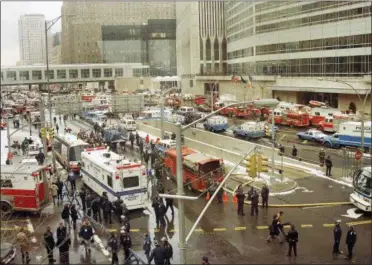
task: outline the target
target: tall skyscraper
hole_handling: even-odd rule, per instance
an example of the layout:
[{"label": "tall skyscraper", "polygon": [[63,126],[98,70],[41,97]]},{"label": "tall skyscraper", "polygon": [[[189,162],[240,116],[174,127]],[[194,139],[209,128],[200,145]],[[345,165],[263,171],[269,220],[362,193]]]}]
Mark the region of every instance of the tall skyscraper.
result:
[{"label": "tall skyscraper", "polygon": [[41,14],[27,14],[21,16],[18,23],[19,37],[20,60],[23,65],[41,64],[45,63],[45,16]]}]

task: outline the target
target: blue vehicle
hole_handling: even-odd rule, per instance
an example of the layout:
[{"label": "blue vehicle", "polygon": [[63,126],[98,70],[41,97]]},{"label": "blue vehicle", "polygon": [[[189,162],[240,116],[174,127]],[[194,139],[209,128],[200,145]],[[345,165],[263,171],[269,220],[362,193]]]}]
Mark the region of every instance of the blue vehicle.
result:
[{"label": "blue vehicle", "polygon": [[318,130],[310,129],[305,132],[301,132],[297,133],[297,137],[301,140],[308,140],[320,143],[323,143],[325,138],[328,137],[327,135],[322,132]]},{"label": "blue vehicle", "polygon": [[121,131],[114,129],[105,129],[104,132],[103,138],[104,142],[112,144],[113,143],[124,142],[124,143],[129,140],[129,138],[126,133],[125,131]]},{"label": "blue vehicle", "polygon": [[160,140],[155,146],[155,151],[156,149],[157,153],[164,154],[166,150],[168,150],[170,148],[175,148],[176,146],[176,142],[173,140],[168,139],[166,140]]},{"label": "blue vehicle", "polygon": [[[331,136],[327,136],[324,140],[325,145],[330,148],[339,148],[347,146],[357,147],[361,147],[361,122],[349,121],[351,122],[346,122],[341,124],[338,132]],[[371,121],[369,121],[364,123],[364,148],[367,150],[371,148]]]},{"label": "blue vehicle", "polygon": [[263,122],[247,122],[238,126],[233,129],[233,133],[235,137],[239,137],[243,138],[247,140],[251,139],[255,139],[263,137],[266,135],[265,128],[265,123]]},{"label": "blue vehicle", "polygon": [[203,124],[205,129],[212,132],[220,132],[225,131],[228,127],[228,119],[222,116],[213,116],[215,117],[208,118],[206,122]]}]

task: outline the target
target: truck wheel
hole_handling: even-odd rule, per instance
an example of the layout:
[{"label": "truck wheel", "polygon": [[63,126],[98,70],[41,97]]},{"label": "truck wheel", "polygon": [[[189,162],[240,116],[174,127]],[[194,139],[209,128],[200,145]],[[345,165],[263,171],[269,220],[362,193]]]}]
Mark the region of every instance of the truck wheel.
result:
[{"label": "truck wheel", "polygon": [[193,191],[192,185],[190,180],[188,179],[186,182],[186,186],[189,192],[190,190],[190,192]]},{"label": "truck wheel", "polygon": [[12,209],[11,205],[7,202],[1,202],[0,205],[1,212],[1,216],[4,216],[11,213],[11,209]]}]

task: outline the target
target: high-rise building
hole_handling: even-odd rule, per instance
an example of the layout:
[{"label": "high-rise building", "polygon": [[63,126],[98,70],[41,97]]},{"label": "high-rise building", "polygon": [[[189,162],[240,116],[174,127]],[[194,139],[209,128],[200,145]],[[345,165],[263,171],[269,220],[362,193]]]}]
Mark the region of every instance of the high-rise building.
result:
[{"label": "high-rise building", "polygon": [[21,16],[18,22],[19,40],[20,58],[21,64],[25,65],[40,64],[45,63],[45,16],[41,14],[27,14]]},{"label": "high-rise building", "polygon": [[[124,63],[137,62],[152,67],[151,62],[159,61],[159,58],[151,58],[151,45],[160,45],[159,42],[152,42],[151,38],[163,41],[166,46],[162,47],[162,54],[166,49],[170,50],[167,56],[173,58],[177,58],[171,54],[175,47],[175,42],[174,33],[170,34],[168,26],[172,27],[172,22],[175,18],[175,2],[74,2],[70,2],[64,2],[62,8],[62,41],[61,45],[62,63],[66,64],[83,63],[110,63],[119,62]],[[176,67],[175,61],[163,63],[166,65],[158,65],[153,67],[169,67],[164,72]],[[158,25],[154,37],[148,36],[151,25]],[[160,31],[164,25],[167,32]]]}]

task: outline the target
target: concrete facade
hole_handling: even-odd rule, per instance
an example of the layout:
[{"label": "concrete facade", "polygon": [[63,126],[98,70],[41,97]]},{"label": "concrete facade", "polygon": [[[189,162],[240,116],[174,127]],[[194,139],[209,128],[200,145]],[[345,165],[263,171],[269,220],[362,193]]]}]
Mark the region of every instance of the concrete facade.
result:
[{"label": "concrete facade", "polygon": [[129,92],[133,92],[138,89],[147,89],[147,88],[151,89],[156,89],[160,88],[160,83],[153,83],[151,77],[140,77],[142,78],[136,77],[123,77],[121,78],[116,78],[115,81],[115,87],[116,91],[120,92],[123,91]]}]

